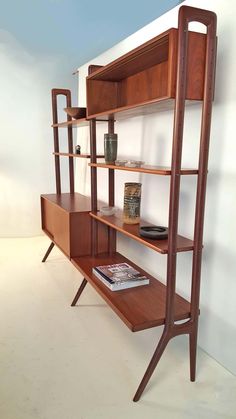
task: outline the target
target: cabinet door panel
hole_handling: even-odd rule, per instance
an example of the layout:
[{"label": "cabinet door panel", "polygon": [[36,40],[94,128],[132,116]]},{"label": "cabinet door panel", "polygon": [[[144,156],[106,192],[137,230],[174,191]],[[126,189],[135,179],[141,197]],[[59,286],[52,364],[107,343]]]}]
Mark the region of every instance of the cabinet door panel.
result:
[{"label": "cabinet door panel", "polygon": [[89,255],[91,251],[91,222],[90,217],[88,212],[83,212],[77,213],[70,214],[70,251],[71,257]]},{"label": "cabinet door panel", "polygon": [[70,252],[69,241],[69,214],[63,210],[59,207],[47,200],[41,197],[42,222],[42,228],[48,235],[58,246],[60,248],[69,256]]}]

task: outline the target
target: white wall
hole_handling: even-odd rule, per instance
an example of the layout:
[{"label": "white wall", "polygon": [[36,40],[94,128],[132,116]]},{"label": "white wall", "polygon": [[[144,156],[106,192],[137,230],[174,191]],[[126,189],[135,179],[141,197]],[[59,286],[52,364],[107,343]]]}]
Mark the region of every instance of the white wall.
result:
[{"label": "white wall", "polygon": [[55,192],[54,170],[52,153],[53,149],[53,138],[51,126],[51,104],[50,91],[52,87],[63,87],[75,83],[67,72],[64,64],[65,60],[62,55],[52,54],[48,55],[29,52],[9,32],[0,30],[0,90],[1,94],[0,107],[0,200],[0,237],[6,237],[31,236],[41,234],[39,197],[41,193]]},{"label": "white wall", "polygon": [[[215,11],[218,16],[218,51],[215,100],[213,113],[205,223],[204,250],[202,273],[201,307],[199,345],[232,372],[236,374],[236,322],[236,312],[235,297],[236,293],[235,246],[235,221],[234,217],[236,209],[235,194],[236,175],[235,166],[236,147],[235,134],[236,85],[235,81],[236,67],[236,28],[235,24],[236,4],[233,0],[225,2],[218,0],[194,0],[183,3]],[[163,112],[155,115],[130,119],[116,124],[119,141],[118,158],[127,157],[141,159],[150,164],[170,165],[173,113]],[[122,207],[123,201],[123,185],[126,180],[142,181],[142,215],[144,219],[159,224],[167,224],[168,208],[169,180],[163,177],[133,174],[116,171],[116,205]],[[172,10],[93,60],[93,64],[105,64],[172,26],[177,26],[177,15],[178,7]],[[166,269],[166,258],[122,236],[119,236],[119,250],[151,272],[165,281]],[[184,167],[196,167],[197,161],[196,154],[199,137],[200,105],[188,107],[186,114],[183,163]],[[187,175],[181,181],[181,195],[179,233],[191,238],[193,233],[193,219],[196,179]],[[178,289],[183,296],[189,296],[191,265],[191,252],[178,255]],[[80,165],[81,181],[78,186],[80,191],[90,194],[89,177],[89,170],[84,162]],[[87,72],[88,63],[79,69],[79,101],[81,106],[85,105],[85,78]],[[98,170],[98,184],[101,198],[106,199],[107,172]],[[84,129],[79,129],[79,142],[85,150],[87,146],[88,132]],[[98,142],[102,151],[103,135],[108,129],[103,123],[98,130]]]}]

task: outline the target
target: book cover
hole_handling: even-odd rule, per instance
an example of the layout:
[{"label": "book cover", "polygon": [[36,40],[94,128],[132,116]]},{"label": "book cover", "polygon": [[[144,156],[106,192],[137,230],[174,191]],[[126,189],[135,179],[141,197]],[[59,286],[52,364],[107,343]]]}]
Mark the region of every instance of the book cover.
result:
[{"label": "book cover", "polygon": [[122,263],[118,264],[98,266],[93,268],[93,272],[107,287],[113,291],[125,289],[138,286],[145,285],[149,284],[149,279],[131,266],[127,263]]}]

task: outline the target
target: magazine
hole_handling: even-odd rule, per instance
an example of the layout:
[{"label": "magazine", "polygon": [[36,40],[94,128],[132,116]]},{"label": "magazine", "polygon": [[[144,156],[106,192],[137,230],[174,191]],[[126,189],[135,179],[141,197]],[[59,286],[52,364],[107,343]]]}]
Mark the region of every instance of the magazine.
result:
[{"label": "magazine", "polygon": [[92,269],[95,276],[101,280],[110,290],[115,291],[149,284],[149,279],[131,266],[127,263],[121,263],[117,264],[98,266]]}]

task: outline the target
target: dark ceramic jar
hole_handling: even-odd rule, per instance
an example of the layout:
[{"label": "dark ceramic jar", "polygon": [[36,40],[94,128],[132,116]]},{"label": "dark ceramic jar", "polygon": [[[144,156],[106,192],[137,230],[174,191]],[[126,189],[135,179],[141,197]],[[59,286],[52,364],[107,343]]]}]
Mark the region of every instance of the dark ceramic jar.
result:
[{"label": "dark ceramic jar", "polygon": [[117,134],[111,133],[109,134],[104,134],[104,152],[105,160],[106,164],[114,164],[114,163],[117,158]]}]

